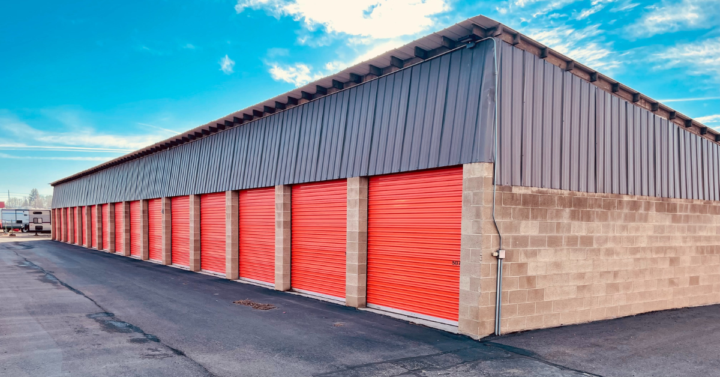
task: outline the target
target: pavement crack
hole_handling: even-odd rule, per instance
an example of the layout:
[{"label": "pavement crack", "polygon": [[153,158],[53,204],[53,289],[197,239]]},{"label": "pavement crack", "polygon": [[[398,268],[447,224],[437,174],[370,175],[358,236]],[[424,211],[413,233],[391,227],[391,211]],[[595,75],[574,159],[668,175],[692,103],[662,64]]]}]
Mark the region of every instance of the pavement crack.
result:
[{"label": "pavement crack", "polygon": [[141,328],[126,322],[122,321],[112,313],[106,310],[103,306],[83,292],[60,280],[55,275],[29,260],[12,248],[2,245],[4,249],[12,251],[17,257],[23,259],[24,267],[28,267],[36,270],[43,274],[46,279],[52,282],[60,285],[77,294],[82,296],[91,302],[101,310],[101,312],[88,314],[87,317],[96,320],[106,330],[113,332],[136,333],[141,334],[145,340],[158,343],[170,350],[175,355],[186,358],[203,370],[207,376],[216,377],[206,367],[180,350],[162,342],[157,336],[145,333]]}]

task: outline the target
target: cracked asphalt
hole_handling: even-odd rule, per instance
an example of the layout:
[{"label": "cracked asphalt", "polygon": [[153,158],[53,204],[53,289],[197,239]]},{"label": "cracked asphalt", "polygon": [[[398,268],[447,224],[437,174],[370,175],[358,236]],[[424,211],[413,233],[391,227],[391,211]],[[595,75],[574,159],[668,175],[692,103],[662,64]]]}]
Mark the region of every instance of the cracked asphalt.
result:
[{"label": "cracked asphalt", "polygon": [[[479,341],[368,312],[313,299],[74,246],[26,236],[12,239],[1,235],[0,246],[0,375],[17,376],[384,376],[588,376],[720,375],[720,332],[693,330],[697,324],[707,326],[720,316],[717,306],[650,314],[651,322],[643,316],[583,325],[536,331]],[[257,310],[232,302],[245,299],[276,306],[271,310]],[[693,345],[693,336],[703,336],[704,345]],[[656,340],[645,347],[637,339]],[[678,343],[687,348],[679,354],[675,348]],[[683,333],[667,327],[674,322]],[[622,353],[633,346],[640,352]],[[663,335],[653,334],[661,328]]]}]

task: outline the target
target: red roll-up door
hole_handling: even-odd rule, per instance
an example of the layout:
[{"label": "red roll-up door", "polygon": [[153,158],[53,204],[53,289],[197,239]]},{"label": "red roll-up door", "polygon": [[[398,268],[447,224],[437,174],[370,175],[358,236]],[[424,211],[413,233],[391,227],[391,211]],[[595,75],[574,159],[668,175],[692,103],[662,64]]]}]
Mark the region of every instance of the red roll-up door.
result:
[{"label": "red roll-up door", "polygon": [[189,225],[190,221],[189,212],[189,196],[183,196],[181,197],[173,197],[171,200],[171,254],[172,264],[184,266],[189,266],[189,251],[190,229]]},{"label": "red roll-up door", "polygon": [[241,191],[239,195],[239,276],[245,278],[274,284],[275,271],[275,187]]},{"label": "red roll-up door", "polygon": [[95,236],[97,227],[97,213],[96,208],[98,206],[91,206],[91,227],[90,231],[91,241],[91,247],[96,249],[100,249],[97,244],[97,240]]},{"label": "red roll-up door", "polygon": [[201,195],[200,199],[201,223],[201,269],[204,270],[219,273],[225,273],[225,236],[226,232],[225,213],[225,192]]},{"label": "red roll-up door", "polygon": [[115,207],[115,214],[114,212],[115,222],[115,252],[122,252],[124,245],[124,221],[123,217],[124,215],[123,206],[123,202],[113,204]]},{"label": "red roll-up door", "polygon": [[102,228],[102,244],[101,246],[102,250],[109,250],[109,204],[101,204]]},{"label": "red roll-up door", "polygon": [[86,241],[87,227],[87,222],[85,221],[86,207],[87,206],[82,206],[84,207],[80,207],[80,219],[82,231],[82,237],[80,240],[80,244],[85,246],[87,247]]},{"label": "red roll-up door", "polygon": [[148,202],[148,235],[149,259],[157,261],[162,261],[162,214],[161,199],[150,199]]},{"label": "red roll-up door", "polygon": [[392,309],[457,323],[459,312],[459,293],[462,191],[462,167],[371,177],[369,181],[368,228],[367,301],[369,306]]},{"label": "red roll-up door", "polygon": [[336,181],[304,184],[292,186],[292,221],[291,286],[295,289],[328,295],[345,300],[346,270],[347,180]]},{"label": "red roll-up door", "polygon": [[73,235],[73,239],[72,243],[76,244],[79,240],[81,232],[81,223],[79,220],[79,208],[74,206],[73,210],[74,230]]},{"label": "red roll-up door", "polygon": [[130,234],[130,246],[131,255],[134,256],[142,257],[141,248],[141,233],[142,235],[141,222],[142,210],[140,201],[131,201],[130,204],[130,221],[131,225]]}]

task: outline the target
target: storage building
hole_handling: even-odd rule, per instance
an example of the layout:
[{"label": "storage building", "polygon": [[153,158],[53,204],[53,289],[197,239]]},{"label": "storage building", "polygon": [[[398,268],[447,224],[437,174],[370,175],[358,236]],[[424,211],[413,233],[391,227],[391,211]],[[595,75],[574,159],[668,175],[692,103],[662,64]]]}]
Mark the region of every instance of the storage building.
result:
[{"label": "storage building", "polygon": [[618,317],[652,311],[720,302],[720,167],[718,156],[720,135],[691,118],[493,20],[477,16],[305,86],[148,147],[54,182],[54,239],[132,257],[283,290],[290,290],[351,306],[379,312],[475,337]]}]

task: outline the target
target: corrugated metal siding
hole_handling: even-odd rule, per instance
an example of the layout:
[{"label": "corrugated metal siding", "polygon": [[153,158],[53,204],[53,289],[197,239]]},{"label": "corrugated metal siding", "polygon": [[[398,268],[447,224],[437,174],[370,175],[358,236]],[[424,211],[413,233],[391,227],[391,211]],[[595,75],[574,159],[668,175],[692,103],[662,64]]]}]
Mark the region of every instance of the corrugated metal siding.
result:
[{"label": "corrugated metal siding", "polygon": [[275,191],[274,187],[249,190],[239,192],[239,276],[272,284],[275,278]]},{"label": "corrugated metal siding", "polygon": [[149,259],[157,261],[162,261],[162,214],[161,199],[150,199],[148,202],[148,251]]},{"label": "corrugated metal siding", "polygon": [[336,180],[334,181],[296,185],[292,187],[292,201],[291,222],[292,232],[291,259],[291,287],[298,289],[332,296],[345,300],[346,266],[347,202],[347,180]]},{"label": "corrugated metal siding", "polygon": [[115,209],[114,215],[115,221],[115,252],[119,253],[124,251],[124,218],[123,203],[114,203]]},{"label": "corrugated metal siding", "polygon": [[370,178],[368,194],[368,234],[367,305],[375,305],[454,321],[458,320],[459,308],[461,221],[462,197],[462,168],[450,168],[374,177]]},{"label": "corrugated metal siding", "polygon": [[200,199],[201,223],[201,269],[207,271],[225,274],[226,239],[225,198],[226,194],[222,192],[209,194],[201,195]]},{"label": "corrugated metal siding", "polygon": [[189,196],[182,196],[171,198],[171,254],[172,264],[184,266],[189,266],[189,242],[190,238],[189,201]]},{"label": "corrugated metal siding", "polygon": [[499,157],[498,182],[503,185],[528,186],[578,191],[711,200],[719,200],[718,171],[718,146],[706,139],[682,129],[667,120],[605,91],[529,53],[501,42],[499,61]]},{"label": "corrugated metal siding", "polygon": [[460,49],[377,79],[229,130],[110,168],[54,187],[53,206],[83,205],[244,189],[400,172],[477,162],[492,162],[495,79],[493,72],[493,43],[486,40],[472,49]]}]

